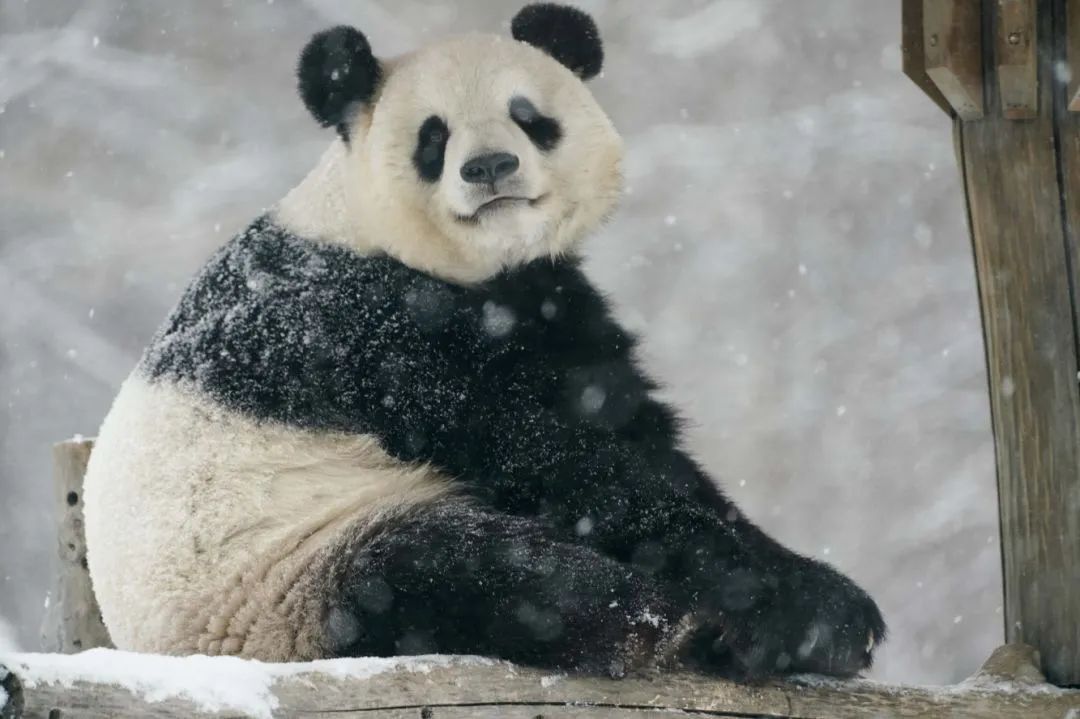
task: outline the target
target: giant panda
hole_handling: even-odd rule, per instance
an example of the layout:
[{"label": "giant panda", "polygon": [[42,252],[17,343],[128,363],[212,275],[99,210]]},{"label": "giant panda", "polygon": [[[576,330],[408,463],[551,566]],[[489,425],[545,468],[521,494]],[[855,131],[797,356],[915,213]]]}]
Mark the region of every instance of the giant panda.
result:
[{"label": "giant panda", "polygon": [[868,667],[886,628],[873,599],[838,571],[786,549],[750,522],[683,448],[679,422],[635,359],[635,341],[579,266],[581,242],[612,212],[620,193],[621,138],[584,83],[602,70],[603,50],[593,19],[571,7],[537,3],[514,16],[510,38],[470,33],[391,59],[377,59],[362,32],[344,25],[314,35],[299,56],[298,92],[314,118],[336,136],[312,172],[269,211],[218,250],[192,282],[120,391],[102,426],[85,479],[85,511],[89,569],[107,628],[117,647],[146,652],[225,654],[271,661],[429,653],[479,654],[537,666],[611,675],[678,667],[749,679],[793,671],[851,675]]}]

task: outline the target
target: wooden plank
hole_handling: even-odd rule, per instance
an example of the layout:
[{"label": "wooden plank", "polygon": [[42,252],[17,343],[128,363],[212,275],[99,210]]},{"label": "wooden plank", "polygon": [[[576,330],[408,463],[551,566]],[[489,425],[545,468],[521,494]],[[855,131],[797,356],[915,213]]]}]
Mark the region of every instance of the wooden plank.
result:
[{"label": "wooden plank", "polygon": [[982,61],[982,32],[979,0],[924,0],[923,19],[925,70],[958,116],[966,120],[981,118],[984,113],[984,99]]},{"label": "wooden plank", "polygon": [[[963,122],[959,132],[988,358],[992,415],[996,448],[1005,589],[1005,628],[1008,641],[1024,641],[1038,647],[1050,681],[1061,684],[1080,682],[1077,633],[1080,609],[1078,506],[1080,492],[1080,388],[1077,383],[1077,330],[1073,318],[1073,299],[1057,175],[1054,116],[1050,111],[1025,122],[1012,122],[991,111],[983,120]],[[1038,36],[1051,38],[1053,0],[1038,1]],[[1039,90],[1041,107],[1052,107],[1055,83],[1043,82]],[[1040,75],[1050,77],[1054,54],[1040,55]],[[989,82],[988,108],[1000,107],[996,82]]]},{"label": "wooden plank", "polygon": [[949,116],[953,116],[953,110],[934,82],[926,72],[923,27],[923,0],[902,0],[902,38],[901,43],[903,72],[936,104]]},{"label": "wooden plank", "polygon": [[93,445],[92,439],[74,439],[58,443],[53,447],[54,491],[58,524],[58,562],[50,595],[48,608],[42,624],[42,647],[47,651],[70,653],[92,648],[112,646],[93,592],[86,562],[83,511],[83,478]]},{"label": "wooden plank", "polygon": [[[99,718],[118,716],[171,717],[235,716],[243,711],[282,716],[457,718],[466,716],[634,719],[680,715],[786,717],[844,719],[919,717],[926,719],[1031,719],[1071,717],[1070,712],[1080,713],[1080,691],[1059,689],[1043,683],[1032,649],[1013,646],[998,649],[978,674],[961,684],[946,688],[901,687],[860,680],[844,681],[813,677],[749,686],[708,677],[680,674],[614,680],[562,675],[502,663],[464,658],[418,658],[376,671],[355,664],[352,676],[348,659],[310,667],[248,664],[255,671],[269,672],[265,697],[249,700],[259,689],[238,692],[245,697],[230,703],[225,685],[236,680],[236,658],[153,657],[155,666],[173,676],[186,676],[185,662],[198,661],[200,680],[213,675],[212,662],[222,662],[222,687],[193,686],[170,680],[171,691],[147,683],[146,679],[125,682],[135,690],[102,680],[90,681],[75,663],[59,664],[50,655],[14,655],[6,660],[12,673],[6,686],[13,699],[1,716],[45,719],[49,716]],[[114,663],[105,649],[83,659],[95,674]],[[257,686],[263,683],[254,674],[248,679]],[[212,710],[206,706],[207,696],[215,703]]]},{"label": "wooden plank", "polygon": [[1075,112],[1080,111],[1080,0],[1065,0],[1065,24],[1067,41],[1065,62],[1060,73],[1065,76],[1068,92],[1068,110]]},{"label": "wooden plank", "polygon": [[1038,42],[1035,19],[1035,0],[998,0],[997,5],[998,10],[996,40],[997,77],[1002,108],[1005,117],[1012,120],[1033,118],[1038,112],[1037,46]]}]

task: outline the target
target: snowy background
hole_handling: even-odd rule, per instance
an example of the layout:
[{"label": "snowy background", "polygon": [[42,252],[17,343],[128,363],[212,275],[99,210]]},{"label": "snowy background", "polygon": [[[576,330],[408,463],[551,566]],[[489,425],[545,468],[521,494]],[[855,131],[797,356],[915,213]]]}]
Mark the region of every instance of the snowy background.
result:
[{"label": "snowy background", "polygon": [[[750,514],[788,544],[849,572],[879,600],[893,631],[873,676],[896,681],[947,683],[970,674],[1001,639],[1001,593],[992,446],[976,291],[948,120],[900,73],[899,4],[888,0],[595,1],[579,3],[596,17],[607,44],[606,72],[591,85],[627,140],[629,189],[622,211],[589,248],[592,275],[615,299],[625,322],[645,333],[646,361],[693,423],[692,448]],[[366,32],[379,55],[398,54],[449,32],[479,29],[503,33],[517,5],[476,0],[139,1],[0,0],[0,510],[0,642],[34,650],[55,544],[49,444],[76,433],[93,434],[119,385],[192,274],[212,251],[301,178],[329,140],[302,109],[290,77],[299,50],[311,33],[335,23],[353,23]]]}]

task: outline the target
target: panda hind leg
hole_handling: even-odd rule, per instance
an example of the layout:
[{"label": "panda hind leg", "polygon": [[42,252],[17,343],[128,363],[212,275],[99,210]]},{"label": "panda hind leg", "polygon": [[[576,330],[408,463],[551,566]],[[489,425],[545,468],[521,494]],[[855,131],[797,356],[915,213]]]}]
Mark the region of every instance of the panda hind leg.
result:
[{"label": "panda hind leg", "polygon": [[617,676],[653,669],[666,637],[676,622],[669,604],[648,578],[620,563],[582,547],[550,540],[539,522],[454,502],[432,505],[411,515],[344,539],[319,571],[324,597],[321,626],[331,656],[381,656],[434,653],[486,655],[529,665]]}]

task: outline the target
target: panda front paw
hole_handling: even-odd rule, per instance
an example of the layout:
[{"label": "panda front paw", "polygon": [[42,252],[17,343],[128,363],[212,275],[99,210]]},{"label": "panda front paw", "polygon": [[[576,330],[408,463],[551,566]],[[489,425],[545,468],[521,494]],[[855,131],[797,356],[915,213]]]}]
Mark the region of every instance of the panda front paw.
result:
[{"label": "panda front paw", "polygon": [[696,610],[684,620],[678,651],[681,660],[695,668],[742,681],[752,681],[788,673],[816,673],[843,677],[856,675],[871,666],[875,649],[884,641],[887,627],[875,602],[851,580],[825,565],[796,556],[793,560],[767,570],[736,570],[727,574],[703,609]]}]

